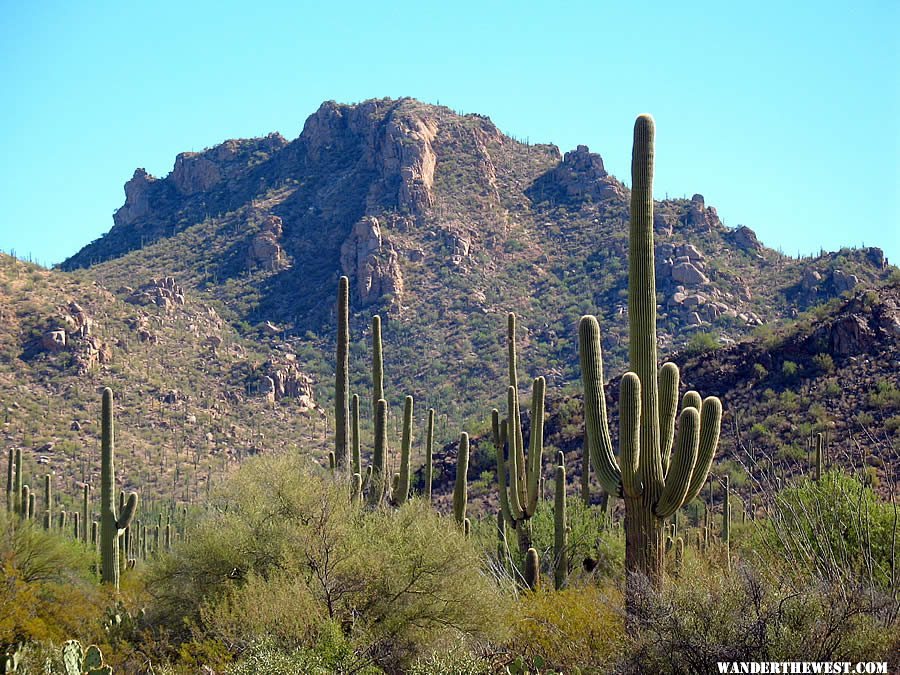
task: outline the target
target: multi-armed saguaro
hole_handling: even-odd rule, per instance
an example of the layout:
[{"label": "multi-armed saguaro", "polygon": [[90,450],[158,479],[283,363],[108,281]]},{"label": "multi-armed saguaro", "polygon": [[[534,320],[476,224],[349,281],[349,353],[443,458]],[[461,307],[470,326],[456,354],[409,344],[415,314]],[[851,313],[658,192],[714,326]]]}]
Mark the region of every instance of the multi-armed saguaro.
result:
[{"label": "multi-armed saguaro", "polygon": [[[534,514],[538,503],[542,465],[545,381],[543,377],[534,378],[532,389],[530,444],[527,458],[524,449],[524,440],[518,394],[517,361],[515,334],[516,330],[516,315],[511,312],[508,316],[507,344],[508,352],[509,384],[507,390],[508,416],[503,424],[496,408],[492,412],[493,441],[496,448],[501,509],[509,525],[517,530],[520,550],[524,553],[531,545],[530,520]],[[504,447],[508,443],[508,464],[504,457]]]},{"label": "multi-armed saguaro", "polygon": [[109,388],[104,388],[102,395],[101,442],[102,457],[101,462],[101,522],[100,526],[101,566],[101,578],[103,582],[113,584],[118,590],[120,573],[119,560],[119,539],[129,525],[137,507],[138,496],[135,492],[131,492],[117,517],[115,505],[114,438],[113,405],[113,391]]},{"label": "multi-armed saguaro", "polygon": [[675,433],[680,371],[673,363],[665,363],[657,372],[656,296],[654,263],[652,182],[653,174],[654,122],[649,115],[639,115],[634,126],[629,263],[630,362],[632,371],[623,376],[620,387],[620,448],[618,460],[613,452],[605,405],[600,328],[593,316],[583,316],[578,329],[585,409],[586,441],[598,479],[608,492],[625,497],[626,573],[644,575],[657,587],[663,579],[664,562],[665,520],[696,496],[706,480],[718,442],[722,411],[720,400],[711,396],[701,403],[696,392],[686,396],[678,421],[677,439]]}]

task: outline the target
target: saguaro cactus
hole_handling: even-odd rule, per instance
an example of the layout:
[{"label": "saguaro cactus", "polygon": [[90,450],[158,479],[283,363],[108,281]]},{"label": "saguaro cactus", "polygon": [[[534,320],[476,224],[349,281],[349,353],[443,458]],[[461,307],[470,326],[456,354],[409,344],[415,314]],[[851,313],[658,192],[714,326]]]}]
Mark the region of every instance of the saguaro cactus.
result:
[{"label": "saguaro cactus", "polygon": [[453,497],[453,506],[455,518],[458,524],[463,525],[466,519],[467,497],[467,476],[469,461],[469,435],[465,432],[461,432],[459,440],[459,446],[457,459],[456,476]]},{"label": "saguaro cactus", "polygon": [[360,401],[358,394],[354,394],[351,399],[350,407],[351,413],[352,445],[352,469],[354,473],[361,474],[361,450],[360,427],[360,413],[359,409]]},{"label": "saguaro cactus", "polygon": [[383,354],[381,327],[381,320],[380,316],[376,315],[371,319],[372,339],[372,369],[373,391],[372,410],[374,416],[378,401],[385,398],[384,387],[384,377]]},{"label": "saguaro cactus", "polygon": [[699,394],[686,395],[675,436],[679,375],[677,366],[667,362],[657,372],[656,300],[654,262],[652,189],[654,124],[650,115],[639,116],[634,127],[629,264],[629,312],[630,334],[629,354],[632,372],[625,373],[620,384],[620,448],[618,460],[613,452],[605,405],[600,329],[596,317],[582,317],[579,327],[579,341],[585,408],[586,440],[598,480],[608,492],[625,497],[626,573],[645,575],[655,587],[662,583],[664,567],[664,526],[667,519],[698,494],[707,476],[718,442],[722,410],[720,400],[711,396],[699,405]]},{"label": "saguaro cactus", "polygon": [[368,504],[373,507],[380,504],[385,495],[387,484],[386,463],[387,441],[387,402],[382,398],[377,401],[375,405],[374,429],[375,437],[371,477],[368,481],[369,490],[368,497]]},{"label": "saguaro cactus", "polygon": [[14,478],[15,504],[15,509],[23,515],[27,515],[27,502],[23,505],[21,500],[24,483],[24,479],[22,471],[22,452],[20,447],[15,450],[15,474]]},{"label": "saguaro cactus", "polygon": [[[509,383],[507,390],[507,400],[508,416],[502,425],[497,409],[492,411],[493,441],[496,449],[498,478],[501,508],[509,525],[516,529],[520,549],[524,554],[531,545],[530,520],[535,512],[541,490],[545,383],[544,377],[535,378],[532,385],[531,420],[529,451],[526,458],[518,393],[516,334],[516,315],[509,312],[507,328]],[[504,454],[504,446],[508,446],[508,461]]]},{"label": "saguaro cactus", "polygon": [[82,537],[85,544],[88,543],[89,535],[87,524],[91,522],[90,513],[90,486],[84,483],[83,488],[82,519],[82,525],[83,533]]},{"label": "saguaro cactus", "polygon": [[52,478],[51,474],[45,474],[44,479],[44,498],[45,520],[45,529],[51,529],[52,525]]},{"label": "saguaro cactus", "polygon": [[15,455],[14,450],[10,447],[8,454],[7,480],[6,487],[6,506],[7,512],[12,513],[15,507],[14,480],[14,468]]},{"label": "saguaro cactus", "polygon": [[113,393],[111,389],[105,388],[102,395],[101,440],[101,506],[100,541],[102,565],[101,578],[104,583],[113,584],[117,590],[119,586],[119,539],[129,525],[137,507],[138,495],[132,491],[117,517],[115,506],[114,435],[113,402]]},{"label": "saguaro cactus", "polygon": [[427,414],[427,419],[425,449],[424,480],[425,484],[424,489],[424,493],[427,500],[430,504],[432,497],[433,469],[434,420],[435,418],[435,412],[433,408],[429,408]]},{"label": "saguaro cactus", "polygon": [[409,496],[410,482],[410,458],[412,439],[412,431],[413,409],[414,401],[412,396],[406,396],[404,404],[403,423],[401,443],[401,460],[398,485],[394,498],[395,504],[400,505],[406,502]]},{"label": "saguaro cactus", "polygon": [[532,546],[526,550],[524,572],[524,580],[528,589],[535,590],[539,588],[540,584],[540,565],[538,553]]},{"label": "saguaro cactus", "polygon": [[820,481],[823,471],[825,460],[825,439],[824,434],[820,432],[816,435],[815,442],[815,468],[814,479],[816,482]]},{"label": "saguaro cactus", "polygon": [[345,276],[340,276],[339,283],[337,305],[337,335],[336,358],[335,393],[335,456],[337,468],[346,474],[350,466],[351,461],[349,439],[350,435],[349,392],[349,279]]}]

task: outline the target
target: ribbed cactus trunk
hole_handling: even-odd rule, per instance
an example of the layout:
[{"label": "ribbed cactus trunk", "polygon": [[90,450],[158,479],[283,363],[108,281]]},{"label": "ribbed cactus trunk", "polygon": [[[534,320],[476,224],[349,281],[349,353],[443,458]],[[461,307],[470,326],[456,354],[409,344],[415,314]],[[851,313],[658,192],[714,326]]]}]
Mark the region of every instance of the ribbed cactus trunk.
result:
[{"label": "ribbed cactus trunk", "polygon": [[406,502],[409,497],[411,472],[410,467],[410,459],[412,440],[412,434],[413,412],[414,401],[412,396],[406,396],[404,404],[403,423],[401,442],[401,460],[398,484],[394,497],[395,503],[400,505]]},{"label": "ribbed cactus trunk", "polygon": [[373,391],[372,407],[373,415],[375,415],[378,401],[385,398],[384,387],[384,377],[383,354],[381,327],[381,320],[380,316],[376,315],[372,317],[371,325],[372,333],[372,369]]},{"label": "ribbed cactus trunk", "polygon": [[460,433],[457,461],[455,482],[453,496],[453,507],[455,519],[459,525],[463,525],[466,519],[467,501],[467,477],[469,461],[469,435],[465,432]]},{"label": "ribbed cactus trunk", "polygon": [[27,502],[23,508],[22,501],[22,492],[24,484],[22,469],[22,455],[21,448],[15,449],[15,465],[14,490],[15,510],[21,514],[27,513]]},{"label": "ribbed cactus trunk", "polygon": [[101,564],[101,580],[112,585],[118,590],[120,573],[119,560],[119,539],[133,517],[137,504],[137,494],[132,492],[117,518],[115,498],[114,442],[113,397],[112,389],[104,388],[102,396],[101,436],[101,511],[100,534]]},{"label": "ribbed cactus trunk", "polygon": [[388,480],[386,468],[387,438],[387,404],[384,399],[380,399],[375,403],[374,430],[375,437],[371,477],[368,482],[369,486],[368,502],[369,506],[378,506],[382,501],[385,495]]},{"label": "ribbed cactus trunk", "polygon": [[351,460],[349,440],[350,436],[349,387],[349,279],[345,276],[340,276],[339,283],[337,305],[337,331],[335,393],[335,453],[336,467],[346,475],[349,471]]},{"label": "ribbed cactus trunk", "polygon": [[51,474],[46,474],[44,478],[44,504],[45,514],[44,529],[50,530],[52,526],[52,478]]},{"label": "ribbed cactus trunk", "polygon": [[431,503],[432,497],[433,467],[434,422],[435,416],[435,412],[433,408],[429,408],[427,415],[427,425],[426,430],[425,453],[424,478],[425,483],[424,492],[426,500]]},{"label": "ribbed cactus trunk", "polygon": [[360,400],[358,394],[353,394],[350,405],[351,417],[352,441],[352,470],[354,474],[362,474],[361,463],[361,450],[360,427],[360,409],[359,411]]},{"label": "ribbed cactus trunk", "polygon": [[653,513],[653,508],[659,500],[664,486],[659,434],[659,406],[657,384],[657,349],[655,269],[653,235],[653,194],[654,124],[650,116],[640,116],[636,122],[634,130],[629,259],[629,318],[630,332],[629,355],[631,368],[639,380],[640,402],[637,413],[639,436],[635,454],[640,453],[639,474],[643,491],[630,497],[626,488],[626,568],[644,571],[654,585],[661,583],[664,560],[664,521]]},{"label": "ribbed cactus trunk", "polygon": [[89,529],[87,524],[91,522],[90,505],[90,486],[84,483],[83,488],[82,519],[82,525],[83,533],[82,537],[85,544],[87,544],[89,539]]},{"label": "ribbed cactus trunk", "polygon": [[14,482],[14,468],[15,455],[14,450],[10,447],[8,454],[7,480],[6,487],[6,506],[7,512],[12,513],[15,507]]}]

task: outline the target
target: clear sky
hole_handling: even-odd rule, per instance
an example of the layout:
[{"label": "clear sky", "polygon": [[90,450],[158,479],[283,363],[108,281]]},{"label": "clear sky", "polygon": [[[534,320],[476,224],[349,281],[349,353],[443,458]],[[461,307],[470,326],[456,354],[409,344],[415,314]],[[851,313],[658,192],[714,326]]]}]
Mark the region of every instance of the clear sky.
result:
[{"label": "clear sky", "polygon": [[228,138],[258,136],[276,130],[292,140],[322,101],[354,102],[370,98],[411,96],[461,111],[488,114],[504,132],[535,142],[554,142],[564,151],[584,143],[603,156],[608,171],[629,182],[631,128],[636,114],[650,111],[657,120],[657,197],[703,194],[728,225],[749,224],[766,244],[793,255],[850,245],[880,245],[894,263],[900,262],[898,99],[900,95],[900,1],[751,2],[491,2],[263,2],[27,2],[0,0],[0,248],[47,264],[59,262],[112,227],[111,213],[124,202],[123,184],[139,166],[160,177],[170,172],[177,152],[203,149]]}]

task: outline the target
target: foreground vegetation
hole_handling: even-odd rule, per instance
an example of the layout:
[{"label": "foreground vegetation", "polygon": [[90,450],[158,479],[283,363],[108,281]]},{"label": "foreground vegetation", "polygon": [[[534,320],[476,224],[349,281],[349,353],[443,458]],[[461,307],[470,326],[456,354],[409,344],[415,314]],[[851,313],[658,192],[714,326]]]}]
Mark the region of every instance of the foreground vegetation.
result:
[{"label": "foreground vegetation", "polygon": [[[452,516],[441,516],[417,496],[398,508],[370,508],[350,500],[345,485],[296,455],[253,458],[203,506],[190,514],[185,539],[124,575],[120,595],[98,584],[94,549],[12,515],[0,515],[0,548],[5,592],[0,600],[0,646],[19,653],[19,673],[63,672],[61,645],[70,637],[98,645],[114,672],[196,673],[202,664],[224,673],[423,673],[558,672],[707,672],[720,660],[895,660],[900,649],[895,561],[897,510],[851,476],[835,472],[790,486],[765,503],[759,518],[732,526],[730,566],[724,544],[715,535],[704,550],[688,544],[676,569],[674,549],[665,556],[669,574],[661,589],[645,583],[639,590],[634,631],[625,632],[624,537],[619,523],[610,523],[601,509],[570,500],[571,565],[566,587],[556,592],[550,582],[528,591],[510,564],[520,560],[516,551],[498,556],[493,521],[476,521],[468,539]],[[544,554],[553,549],[551,504],[540,502],[534,520],[533,545]],[[698,527],[683,525],[683,540],[696,542]],[[547,554],[540,573],[551,580],[552,556]]]}]

